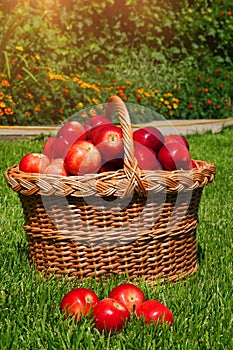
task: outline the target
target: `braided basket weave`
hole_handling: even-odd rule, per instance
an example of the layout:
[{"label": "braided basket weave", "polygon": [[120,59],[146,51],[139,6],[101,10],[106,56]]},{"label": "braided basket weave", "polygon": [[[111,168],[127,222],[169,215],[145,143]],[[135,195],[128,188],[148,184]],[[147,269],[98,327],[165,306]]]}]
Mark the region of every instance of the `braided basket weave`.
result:
[{"label": "braided basket weave", "polygon": [[97,279],[103,274],[107,276],[112,273],[125,274],[131,279],[143,276],[149,281],[160,279],[169,279],[175,281],[180,278],[193,274],[197,270],[196,251],[196,230],[198,223],[198,210],[203,188],[214,180],[215,174],[215,168],[213,164],[196,160],[197,168],[190,170],[178,170],[170,172],[162,170],[152,171],[141,171],[134,157],[134,152],[131,123],[126,106],[118,96],[112,96],[107,103],[105,113],[110,119],[115,110],[118,115],[123,134],[124,148],[124,168],[117,171],[79,176],[61,176],[26,173],[20,171],[18,165],[14,165],[5,172],[7,183],[20,196],[25,218],[25,229],[30,249],[30,261],[35,263],[39,271],[81,278],[93,276]]}]

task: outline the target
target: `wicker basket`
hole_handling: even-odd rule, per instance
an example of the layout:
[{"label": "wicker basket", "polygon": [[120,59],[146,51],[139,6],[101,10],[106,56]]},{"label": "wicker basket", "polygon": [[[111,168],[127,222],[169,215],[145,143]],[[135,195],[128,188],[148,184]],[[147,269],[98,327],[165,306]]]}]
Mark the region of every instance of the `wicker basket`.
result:
[{"label": "wicker basket", "polygon": [[30,249],[30,260],[35,263],[39,271],[72,277],[76,276],[80,278],[94,276],[97,280],[101,275],[118,274],[126,274],[131,279],[144,276],[147,281],[169,279],[175,281],[180,278],[193,274],[197,268],[196,253],[196,230],[198,223],[198,209],[203,188],[214,180],[215,174],[215,165],[202,161],[196,161],[197,168],[191,170],[163,171],[141,171],[137,165],[134,154],[131,123],[126,106],[118,96],[112,96],[106,106],[106,114],[110,119],[115,109],[119,118],[123,133],[124,143],[124,168],[115,172],[108,172],[91,175],[65,177],[61,176],[26,173],[19,171],[18,165],[14,165],[5,172],[6,179],[10,187],[19,194],[25,217],[25,228]]}]

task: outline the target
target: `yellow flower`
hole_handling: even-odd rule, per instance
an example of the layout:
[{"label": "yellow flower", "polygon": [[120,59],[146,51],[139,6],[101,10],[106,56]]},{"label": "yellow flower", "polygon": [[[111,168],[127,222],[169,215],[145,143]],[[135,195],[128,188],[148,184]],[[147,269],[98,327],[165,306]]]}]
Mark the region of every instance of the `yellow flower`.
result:
[{"label": "yellow flower", "polygon": [[35,58],[38,60],[40,60],[40,56],[39,55],[35,55]]},{"label": "yellow flower", "polygon": [[16,50],[21,51],[21,52],[25,50],[24,49],[22,46],[16,46],[16,48],[15,46]]},{"label": "yellow flower", "polygon": [[6,106],[7,105],[3,102],[0,102],[0,106],[1,108],[5,108]]},{"label": "yellow flower", "polygon": [[84,106],[82,102],[80,102],[75,106],[78,108],[83,108]]},{"label": "yellow flower", "polygon": [[97,115],[97,113],[95,109],[93,107],[90,111],[90,113],[92,116]]},{"label": "yellow flower", "polygon": [[162,102],[164,101],[164,98],[160,97],[162,98],[158,99]]},{"label": "yellow flower", "polygon": [[93,103],[98,104],[99,101],[97,100],[99,99],[93,98],[92,101]]},{"label": "yellow flower", "polygon": [[178,104],[174,103],[173,105],[173,109],[177,109],[178,108]]},{"label": "yellow flower", "polygon": [[172,101],[176,103],[180,102],[179,101],[179,99],[174,97],[173,99],[172,97]]},{"label": "yellow flower", "polygon": [[165,100],[164,103],[165,105],[169,105],[169,101],[167,100]]},{"label": "yellow flower", "polygon": [[85,112],[84,112],[80,115],[84,118],[88,117],[88,114]]}]

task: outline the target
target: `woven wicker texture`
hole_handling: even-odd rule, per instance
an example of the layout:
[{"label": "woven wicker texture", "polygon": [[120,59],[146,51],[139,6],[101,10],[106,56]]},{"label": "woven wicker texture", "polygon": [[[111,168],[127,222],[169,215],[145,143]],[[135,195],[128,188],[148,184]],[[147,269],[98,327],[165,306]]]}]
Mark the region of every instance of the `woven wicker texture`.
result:
[{"label": "woven wicker texture", "polygon": [[127,109],[119,97],[114,96],[109,99],[106,109],[106,114],[110,120],[114,111],[118,115],[123,133],[124,147],[124,168],[115,172],[109,172],[66,177],[51,175],[24,173],[19,170],[18,165],[14,165],[5,172],[7,183],[20,197],[25,218],[25,229],[30,249],[30,259],[37,267],[39,271],[72,277],[76,276],[80,278],[94,276],[98,279],[103,273],[107,276],[112,273],[120,274],[125,273],[132,279],[143,276],[149,281],[159,279],[167,279],[176,280],[194,273],[197,269],[196,252],[196,230],[198,223],[198,210],[203,188],[214,180],[215,174],[215,166],[207,162],[196,160],[197,168],[186,171],[181,170],[173,171],[141,171],[134,157],[134,153],[131,124]]}]

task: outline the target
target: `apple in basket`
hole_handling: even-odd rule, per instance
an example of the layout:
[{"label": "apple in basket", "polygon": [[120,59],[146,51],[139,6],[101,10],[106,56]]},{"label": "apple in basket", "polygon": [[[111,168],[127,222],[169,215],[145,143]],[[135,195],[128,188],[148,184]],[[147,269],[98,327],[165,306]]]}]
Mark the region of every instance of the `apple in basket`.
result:
[{"label": "apple in basket", "polygon": [[97,147],[90,142],[86,140],[82,141],[80,140],[71,145],[66,154],[64,162],[67,169],[70,174],[75,175],[93,174],[97,173],[101,165],[101,155]]},{"label": "apple in basket", "polygon": [[63,137],[70,143],[72,143],[76,141],[77,140],[85,140],[86,138],[86,130],[83,125],[79,122],[74,120],[75,121],[70,121],[64,124],[59,130],[57,134],[58,137],[62,136]]},{"label": "apple in basket", "polygon": [[23,156],[20,161],[19,166],[19,170],[26,172],[33,173],[43,173],[45,169],[49,166],[50,162],[49,158],[44,154],[34,152],[32,153],[28,153]]},{"label": "apple in basket", "polygon": [[96,115],[87,119],[84,126],[86,130],[87,139],[92,139],[92,133],[95,128],[96,130],[96,127],[102,125],[106,125],[110,122],[106,116],[102,115]]},{"label": "apple in basket", "polygon": [[57,140],[57,138],[54,134],[54,136],[49,137],[44,144],[43,148],[43,152],[42,153],[46,155],[51,161],[52,157],[52,145],[55,140]]},{"label": "apple in basket", "polygon": [[46,174],[58,175],[65,176],[69,176],[69,173],[65,165],[64,160],[63,158],[57,158],[53,160],[52,160],[50,164],[48,166],[44,171],[43,173]]},{"label": "apple in basket", "polygon": [[53,159],[60,158],[64,158],[70,146],[70,142],[68,140],[65,136],[59,136],[51,143],[50,156],[51,160]]},{"label": "apple in basket", "polygon": [[172,135],[165,136],[164,140],[164,144],[166,145],[170,143],[177,142],[182,144],[186,146],[189,151],[189,144],[187,139],[183,136],[176,134],[170,134]]},{"label": "apple in basket", "polygon": [[98,149],[100,152],[104,160],[109,161],[107,160],[112,160],[118,158],[122,158],[124,150],[123,145],[123,139],[122,132],[121,128],[113,124],[112,125],[108,125],[104,127],[99,131],[98,135],[95,140],[95,144]]},{"label": "apple in basket", "polygon": [[152,149],[145,146],[139,143],[135,143],[134,141],[134,155],[138,163],[139,168],[143,170],[157,170],[161,169],[161,166],[158,160],[157,159],[156,154]]},{"label": "apple in basket", "polygon": [[164,142],[164,137],[162,133],[156,128],[152,126],[145,126],[145,127],[138,129],[133,132],[133,139],[134,141],[154,150],[156,152],[158,152],[161,147],[163,146]]},{"label": "apple in basket", "polygon": [[158,160],[162,166],[164,170],[172,171],[178,169],[190,169],[190,165],[191,159],[190,153],[186,146],[182,144],[177,142],[173,142],[163,146],[158,153]]}]

